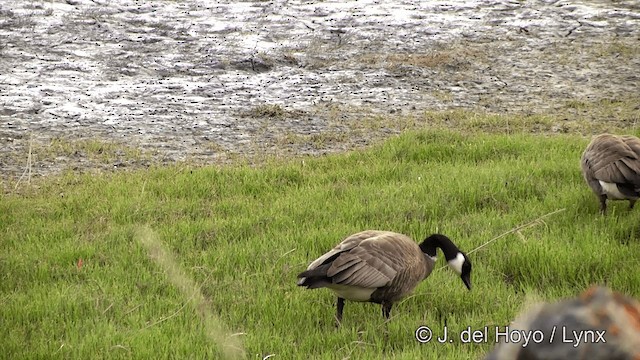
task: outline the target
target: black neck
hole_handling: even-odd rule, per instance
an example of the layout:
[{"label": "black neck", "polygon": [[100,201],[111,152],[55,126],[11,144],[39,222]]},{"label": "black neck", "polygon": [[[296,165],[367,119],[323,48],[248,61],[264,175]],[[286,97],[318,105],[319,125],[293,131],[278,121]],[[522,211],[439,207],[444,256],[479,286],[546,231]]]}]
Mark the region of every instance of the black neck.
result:
[{"label": "black neck", "polygon": [[446,260],[448,261],[454,259],[460,251],[457,247],[449,238],[444,235],[438,234],[432,234],[423,241],[419,246],[422,252],[432,257],[436,257],[436,249],[439,248],[443,251]]}]

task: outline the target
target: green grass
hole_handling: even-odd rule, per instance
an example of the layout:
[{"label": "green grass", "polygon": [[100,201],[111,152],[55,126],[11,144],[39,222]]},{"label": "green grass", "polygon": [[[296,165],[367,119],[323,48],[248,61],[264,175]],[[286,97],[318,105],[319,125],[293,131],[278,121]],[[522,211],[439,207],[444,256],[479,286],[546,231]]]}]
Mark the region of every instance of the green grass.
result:
[{"label": "green grass", "polygon": [[[329,156],[274,160],[258,166],[195,167],[179,166],[137,171],[79,175],[72,173],[46,178],[16,194],[0,193],[0,345],[2,358],[110,358],[232,358],[241,345],[247,358],[299,359],[386,358],[468,359],[482,357],[493,344],[436,343],[418,344],[413,334],[420,325],[429,325],[438,336],[446,323],[450,336],[468,328],[508,324],[531,299],[549,301],[577,294],[592,284],[605,284],[617,291],[640,298],[640,228],[637,210],[628,211],[626,202],[610,203],[608,216],[598,215],[598,203],[579,173],[579,156],[589,137],[573,135],[458,133],[446,130],[406,132],[370,149]],[[504,233],[560,209],[565,209],[498,239],[470,255],[474,266],[472,292],[448,269],[436,270],[411,296],[394,307],[386,343],[379,305],[346,302],[343,327],[334,330],[335,297],[326,289],[308,291],[295,286],[297,272],[348,234],[365,229],[383,229],[406,233],[418,241],[436,231],[449,235],[467,253]]]}]

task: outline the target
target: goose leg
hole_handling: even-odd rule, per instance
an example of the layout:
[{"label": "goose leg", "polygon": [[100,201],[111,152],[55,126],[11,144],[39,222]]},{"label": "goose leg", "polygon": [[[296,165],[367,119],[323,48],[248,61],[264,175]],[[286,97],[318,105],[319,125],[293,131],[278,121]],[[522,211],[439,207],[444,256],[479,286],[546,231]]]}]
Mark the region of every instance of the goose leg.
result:
[{"label": "goose leg", "polygon": [[606,204],[607,196],[605,195],[599,195],[600,205],[600,212],[603,214],[607,213],[606,212]]},{"label": "goose leg", "polygon": [[343,311],[344,307],[344,299],[339,297],[338,296],[337,302],[336,321],[336,327],[337,329],[340,325],[342,320]]},{"label": "goose leg", "polygon": [[389,302],[383,302],[382,305],[382,311],[384,318],[385,316],[384,329],[384,333],[383,331],[384,336],[385,346],[388,342],[389,338],[388,323],[390,319],[391,308],[392,308],[393,303]]},{"label": "goose leg", "polygon": [[390,315],[393,303],[387,302],[383,302],[382,305],[382,313],[385,318],[388,321],[390,319]]},{"label": "goose leg", "polygon": [[630,210],[633,209],[633,208],[635,204],[636,200],[629,200],[629,208]]}]

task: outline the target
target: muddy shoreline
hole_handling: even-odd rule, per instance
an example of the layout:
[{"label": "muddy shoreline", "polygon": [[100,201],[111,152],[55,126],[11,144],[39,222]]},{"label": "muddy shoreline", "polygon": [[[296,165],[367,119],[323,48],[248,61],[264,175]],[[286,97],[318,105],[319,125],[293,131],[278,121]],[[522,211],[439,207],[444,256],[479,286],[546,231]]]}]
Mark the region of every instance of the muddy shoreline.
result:
[{"label": "muddy shoreline", "polygon": [[[467,1],[414,3],[405,1],[309,2],[302,1],[138,2],[121,0],[7,1],[0,3],[0,170],[5,181],[15,182],[23,172],[31,147],[34,177],[69,169],[136,167],[187,160],[209,163],[229,162],[238,157],[269,153],[314,154],[346,150],[369,143],[367,137],[380,138],[398,131],[384,125],[351,134],[363,119],[419,115],[423,112],[456,109],[505,114],[554,114],[576,103],[638,99],[640,87],[640,5],[635,1]],[[96,141],[114,145],[96,150]],[[103,159],[93,153],[110,153]]]}]

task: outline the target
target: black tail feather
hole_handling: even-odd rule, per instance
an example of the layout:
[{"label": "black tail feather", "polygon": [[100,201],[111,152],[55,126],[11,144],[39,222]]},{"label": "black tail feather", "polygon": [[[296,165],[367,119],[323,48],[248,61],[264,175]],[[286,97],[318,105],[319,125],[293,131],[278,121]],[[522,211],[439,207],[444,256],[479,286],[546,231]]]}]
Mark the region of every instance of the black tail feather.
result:
[{"label": "black tail feather", "polygon": [[300,279],[297,283],[298,286],[305,286],[310,289],[322,287],[333,281],[327,276],[327,271],[330,265],[324,265],[317,268],[305,271],[296,276]]}]

